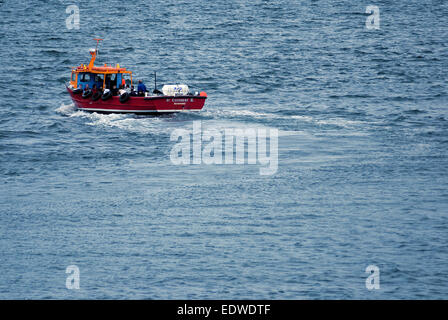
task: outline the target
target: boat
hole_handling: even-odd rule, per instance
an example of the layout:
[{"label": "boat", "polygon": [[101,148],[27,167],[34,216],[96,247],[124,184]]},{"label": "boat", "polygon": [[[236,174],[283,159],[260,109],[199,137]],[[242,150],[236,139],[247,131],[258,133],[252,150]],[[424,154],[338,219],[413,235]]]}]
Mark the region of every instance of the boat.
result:
[{"label": "boat", "polygon": [[154,73],[154,90],[150,94],[148,90],[137,92],[130,89],[135,87],[132,77],[133,73],[117,64],[115,66],[104,64],[104,66],[94,66],[95,60],[98,54],[98,44],[102,39],[95,39],[97,42],[95,49],[90,49],[91,58],[88,65],[82,64],[76,67],[72,68],[70,82],[66,84],[66,88],[76,108],[82,110],[90,112],[107,113],[126,113],[147,114],[170,113],[199,111],[203,109],[207,95],[205,91],[199,92],[191,93],[187,85],[164,85],[161,91],[157,89],[157,80],[156,73]]}]

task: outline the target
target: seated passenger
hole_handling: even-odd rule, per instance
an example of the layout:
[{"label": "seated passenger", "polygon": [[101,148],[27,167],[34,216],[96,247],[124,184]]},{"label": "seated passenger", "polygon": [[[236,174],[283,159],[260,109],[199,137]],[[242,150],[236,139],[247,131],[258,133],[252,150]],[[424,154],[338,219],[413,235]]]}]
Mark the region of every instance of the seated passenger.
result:
[{"label": "seated passenger", "polygon": [[137,96],[138,95],[136,91],[135,90],[134,86],[132,84],[130,90],[130,95],[133,96]]},{"label": "seated passenger", "polygon": [[89,90],[89,86],[87,83],[84,88],[84,92],[88,91]]},{"label": "seated passenger", "polygon": [[113,93],[111,94],[115,96],[118,95],[118,90],[114,84],[111,91]]},{"label": "seated passenger", "polygon": [[138,88],[137,89],[138,95],[140,95],[144,96],[146,91],[147,91],[146,87],[142,82],[142,80],[139,80]]},{"label": "seated passenger", "polygon": [[92,88],[92,94],[96,94],[94,93],[98,92],[98,90],[96,84],[94,84]]},{"label": "seated passenger", "polygon": [[127,92],[122,84],[121,86],[120,84],[119,95],[121,95]]},{"label": "seated passenger", "polygon": [[106,89],[110,89],[111,81],[111,75],[106,75],[105,83]]}]

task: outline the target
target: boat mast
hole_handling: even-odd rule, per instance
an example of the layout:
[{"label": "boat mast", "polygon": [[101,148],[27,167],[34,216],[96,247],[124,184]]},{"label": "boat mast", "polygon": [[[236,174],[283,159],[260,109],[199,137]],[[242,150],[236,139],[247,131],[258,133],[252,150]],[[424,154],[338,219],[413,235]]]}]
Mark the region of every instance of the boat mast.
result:
[{"label": "boat mast", "polygon": [[99,41],[100,41],[104,40],[100,38],[95,38],[93,39],[97,41],[96,47],[95,50],[96,52],[98,47]]},{"label": "boat mast", "polygon": [[95,60],[97,56],[98,51],[98,47],[99,41],[104,40],[99,38],[95,38],[93,39],[97,41],[96,47],[94,51],[91,50],[90,53],[92,56],[92,57],[89,63],[88,68],[89,70],[93,70],[92,69],[94,65]]}]

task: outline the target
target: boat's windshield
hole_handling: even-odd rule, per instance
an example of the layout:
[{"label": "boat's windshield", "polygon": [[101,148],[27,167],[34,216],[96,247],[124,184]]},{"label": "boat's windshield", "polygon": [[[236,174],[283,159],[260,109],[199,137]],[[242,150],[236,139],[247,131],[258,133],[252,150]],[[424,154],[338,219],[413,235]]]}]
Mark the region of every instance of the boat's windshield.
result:
[{"label": "boat's windshield", "polygon": [[[94,84],[97,88],[102,88],[104,84],[104,75],[100,74],[96,74],[85,72],[84,73],[80,73],[78,76],[78,80],[77,87],[81,86],[84,89],[88,84],[89,88],[93,88]],[[74,78],[72,75],[72,79],[74,82]]]},{"label": "boat's windshield", "polygon": [[83,90],[88,85],[89,88],[93,88],[94,85],[97,88],[110,89],[110,90],[114,88],[118,89],[121,85],[125,86],[126,85],[130,86],[132,81],[131,75],[128,73],[105,73],[79,72],[79,73],[76,79],[76,73],[72,73],[72,81],[73,83],[77,82],[76,87],[82,86],[81,87]]}]

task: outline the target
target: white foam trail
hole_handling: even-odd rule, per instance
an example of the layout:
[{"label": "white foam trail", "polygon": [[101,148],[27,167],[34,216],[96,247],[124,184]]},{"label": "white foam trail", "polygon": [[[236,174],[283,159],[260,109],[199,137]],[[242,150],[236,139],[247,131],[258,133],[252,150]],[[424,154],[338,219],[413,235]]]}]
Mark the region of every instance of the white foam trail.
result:
[{"label": "white foam trail", "polygon": [[214,117],[218,116],[231,117],[244,116],[256,118],[283,118],[283,116],[281,116],[274,114],[270,113],[258,112],[247,110],[215,110],[213,111],[207,110],[202,113],[205,116],[210,116]]},{"label": "white foam trail", "polygon": [[312,117],[308,116],[295,115],[293,116],[288,117],[290,118],[299,120],[303,120],[308,122],[312,122],[314,119]]},{"label": "white foam trail", "polygon": [[64,115],[70,115],[77,110],[73,103],[66,105],[62,103],[60,107],[56,109],[56,113],[57,112]]},{"label": "white foam trail", "polygon": [[[267,133],[271,129],[278,129],[274,126],[269,126],[257,123],[250,123],[250,124],[242,122],[232,121],[210,120],[202,121],[202,130],[215,130],[219,132],[223,132],[227,129],[242,129],[243,131],[233,133],[237,136],[239,132],[246,137],[246,132],[243,130],[249,129],[253,129],[257,130],[260,129],[264,129],[268,130]],[[303,131],[299,131],[289,130],[287,131],[279,129],[278,131],[278,136],[283,136],[300,135],[304,133]],[[192,124],[190,123],[186,129],[188,130],[192,130]]]},{"label": "white foam trail", "polygon": [[156,117],[150,117],[138,118],[132,114],[106,114],[92,113],[79,110],[72,103],[68,105],[63,104],[55,111],[66,116],[84,118],[90,121],[86,125],[108,127],[113,128],[113,127],[131,132],[142,133],[160,133],[163,129],[160,124],[161,124],[162,120]]},{"label": "white foam trail", "polygon": [[320,125],[336,125],[341,127],[348,128],[363,124],[363,122],[359,121],[348,120],[341,118],[322,119],[322,120],[311,117],[313,116],[295,115],[282,115],[270,113],[257,112],[246,110],[223,110],[214,112],[210,111],[206,111],[208,116],[217,117],[225,117],[246,116],[260,119],[261,118],[289,120],[293,119],[296,120],[303,121]]},{"label": "white foam trail", "polygon": [[220,117],[225,117],[246,116],[256,118],[282,119],[292,119],[301,120],[309,122],[317,122],[319,121],[310,116],[296,115],[282,115],[271,113],[262,112],[258,112],[247,110],[217,110],[215,111],[206,111],[203,113],[205,116]]},{"label": "white foam trail", "polygon": [[[63,104],[55,111],[70,117],[81,117],[90,120],[86,125],[108,127],[121,129],[130,132],[141,133],[145,134],[150,133],[159,134],[163,131],[168,133],[177,128],[185,126],[189,128],[192,122],[176,121],[168,121],[164,118],[156,117],[140,117],[130,114],[103,114],[86,112],[77,110],[73,103],[67,105]],[[202,121],[203,129],[212,129],[220,131],[230,128],[238,129],[253,128],[262,128],[269,129],[271,127],[257,123],[249,123],[232,120],[232,118],[240,116],[260,119],[264,118],[269,119],[285,119],[302,121],[312,123],[319,125],[336,125],[342,127],[347,128],[363,124],[359,121],[353,121],[340,118],[322,119],[323,120],[316,119],[310,116],[298,115],[282,115],[271,113],[251,111],[252,110],[206,110],[200,113],[206,117],[211,117],[212,119]],[[279,130],[279,136],[285,136],[303,134],[303,131],[287,130],[289,131]]]},{"label": "white foam trail", "polygon": [[256,118],[278,118],[278,116],[274,114],[270,113],[257,112],[246,110],[231,110],[227,112],[232,115],[243,116],[248,116]]},{"label": "white foam trail", "polygon": [[331,118],[333,119],[323,120],[315,120],[315,124],[316,123],[320,125],[336,125],[342,127],[347,128],[362,124],[362,122],[358,121],[349,120],[338,118]]},{"label": "white foam trail", "polygon": [[152,133],[159,133],[164,131],[161,125],[162,120],[158,118],[152,117],[140,118],[136,118],[135,115],[115,114],[100,114],[96,113],[86,114],[83,111],[83,116],[91,120],[87,125],[96,126],[101,126],[105,127],[116,128],[130,132],[141,133],[145,134]]}]

